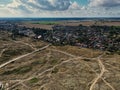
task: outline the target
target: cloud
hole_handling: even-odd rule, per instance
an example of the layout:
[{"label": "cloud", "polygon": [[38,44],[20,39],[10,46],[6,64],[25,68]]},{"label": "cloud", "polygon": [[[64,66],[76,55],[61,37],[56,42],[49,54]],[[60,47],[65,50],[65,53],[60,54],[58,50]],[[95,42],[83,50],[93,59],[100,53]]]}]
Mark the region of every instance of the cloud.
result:
[{"label": "cloud", "polygon": [[93,6],[97,7],[95,6],[106,7],[113,7],[120,6],[120,0],[90,0],[89,6],[95,7]]},{"label": "cloud", "polygon": [[64,11],[68,10],[71,5],[72,4],[70,0],[13,0],[13,2],[6,5],[7,8],[13,13],[21,13],[28,14],[37,13],[35,12],[44,13],[42,12],[41,11],[47,12],[47,11],[51,12],[58,11]]},{"label": "cloud", "polygon": [[72,9],[77,10],[81,8],[79,4],[75,1],[72,3],[71,4],[69,8],[70,9]]},{"label": "cloud", "polygon": [[69,8],[70,4],[70,0],[20,0],[21,4],[25,6],[30,7],[34,9],[38,9],[41,10],[39,9],[43,10],[56,11],[60,11],[67,10]]},{"label": "cloud", "polygon": [[19,5],[18,7],[14,7],[15,10],[19,10],[23,13],[31,13],[33,12],[26,7],[27,6]]},{"label": "cloud", "polygon": [[116,17],[120,15],[120,11],[119,8],[120,8],[118,4],[119,4],[119,0],[88,0],[91,2],[88,5],[82,6],[77,2],[77,0],[73,2],[72,0],[12,0],[12,2],[10,3],[4,4],[0,4],[0,15],[1,17],[6,16],[10,17],[9,16],[13,17],[17,16],[18,17],[98,17],[108,17],[106,16],[112,17],[110,16]]},{"label": "cloud", "polygon": [[12,0],[0,0],[0,4],[8,4],[12,2]]}]

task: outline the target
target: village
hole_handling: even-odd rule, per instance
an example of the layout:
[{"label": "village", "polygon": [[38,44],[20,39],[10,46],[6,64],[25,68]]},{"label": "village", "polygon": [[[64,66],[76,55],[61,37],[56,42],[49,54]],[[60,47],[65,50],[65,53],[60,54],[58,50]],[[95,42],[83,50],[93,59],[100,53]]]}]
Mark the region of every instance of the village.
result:
[{"label": "village", "polygon": [[[120,81],[119,78],[120,77],[119,72],[120,72],[119,68],[120,64],[119,65],[120,55],[120,26],[112,26],[88,25],[90,26],[80,24],[75,26],[76,25],[62,25],[58,24],[52,25],[52,29],[48,29],[33,27],[25,26],[21,25],[19,21],[0,21],[0,66],[1,70],[0,75],[0,90],[39,90],[42,86],[41,90],[49,90],[42,87],[45,85],[49,85],[44,87],[53,89],[53,85],[57,88],[53,90],[58,90],[60,86],[61,87],[66,90],[95,90],[109,90],[111,87],[111,90],[119,90],[120,86],[118,82]],[[44,81],[44,85],[40,85],[43,83]],[[60,81],[62,83],[56,83]]]},{"label": "village", "polygon": [[11,36],[14,40],[18,35],[23,36],[25,36],[30,37],[34,39],[41,40],[52,43],[54,45],[61,45],[59,46],[66,45],[70,45],[86,48],[96,49],[103,50],[107,50],[111,52],[115,52],[120,53],[120,27],[114,26],[94,26],[96,25],[90,26],[85,26],[81,25],[77,26],[71,26],[55,25],[51,28],[53,28],[52,30],[48,30],[39,28],[35,28],[21,27],[14,23],[8,22],[0,22],[0,30],[6,30],[12,32]]},{"label": "village", "polygon": [[108,50],[112,52],[119,50],[120,52],[120,28],[115,27],[101,26],[88,26],[90,27],[79,25],[81,26],[60,26],[58,25],[53,27],[53,31],[51,31],[51,34],[47,33],[44,37],[44,40],[48,41],[56,45],[71,45],[87,48],[97,49],[104,50]]}]

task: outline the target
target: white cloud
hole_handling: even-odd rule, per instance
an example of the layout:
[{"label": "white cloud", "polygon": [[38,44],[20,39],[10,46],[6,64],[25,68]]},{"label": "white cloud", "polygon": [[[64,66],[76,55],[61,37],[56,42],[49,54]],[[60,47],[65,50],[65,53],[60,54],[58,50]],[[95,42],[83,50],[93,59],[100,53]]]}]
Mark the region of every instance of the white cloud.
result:
[{"label": "white cloud", "polygon": [[90,2],[89,6],[96,6],[109,7],[120,6],[120,0],[90,0]]},{"label": "white cloud", "polygon": [[56,10],[60,11],[67,10],[69,8],[70,4],[70,0],[27,0],[29,1],[24,0],[20,0],[23,5],[24,3],[25,7],[26,5],[33,8],[37,9],[48,10],[55,11]]},{"label": "white cloud", "polygon": [[19,0],[13,0],[13,2],[8,4],[8,5],[5,6],[9,7],[17,7],[22,4],[20,2]]},{"label": "white cloud", "polygon": [[[98,17],[114,16],[119,16],[120,12],[118,4],[119,4],[119,0],[95,0],[90,0],[90,2],[88,6],[81,6],[76,2],[71,2],[71,0],[13,0],[13,2],[6,5],[4,5],[0,4],[0,17],[5,16],[12,17],[10,16],[16,17],[14,16],[21,17],[95,17],[99,16]],[[113,1],[114,4],[112,5],[110,4],[106,4],[109,2],[107,1],[111,1],[108,3],[112,3],[110,2]],[[116,6],[113,6],[115,5],[116,3]]]},{"label": "white cloud", "polygon": [[[61,16],[62,13],[65,17],[65,13],[67,16],[69,12],[67,11],[70,9],[78,9],[80,8],[78,4],[76,3],[78,2],[73,2],[73,3],[69,0],[43,0],[45,1],[41,0],[12,0],[14,1],[6,6],[11,12],[11,13],[15,14],[19,14],[20,16],[20,13],[24,15],[27,14],[31,15],[30,14],[32,15],[30,16],[34,15],[36,16],[35,14],[41,15],[44,16],[42,15],[47,16],[45,15],[47,12],[48,17],[49,15],[54,16],[56,15]],[[64,15],[63,13],[64,11]],[[59,14],[61,15],[58,15]]]},{"label": "white cloud", "polygon": [[71,4],[69,8],[70,9],[75,9],[73,10],[77,9],[80,9],[81,8],[79,4],[75,1],[72,3]]}]

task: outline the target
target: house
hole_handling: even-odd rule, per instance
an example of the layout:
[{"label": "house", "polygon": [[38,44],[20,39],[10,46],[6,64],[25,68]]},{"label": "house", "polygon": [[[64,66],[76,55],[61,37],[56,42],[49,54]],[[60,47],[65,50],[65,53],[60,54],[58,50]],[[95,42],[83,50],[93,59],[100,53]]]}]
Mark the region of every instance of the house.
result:
[{"label": "house", "polygon": [[29,29],[25,30],[19,30],[18,34],[19,33],[21,35],[27,36],[30,37],[35,37],[35,35],[33,31]]}]

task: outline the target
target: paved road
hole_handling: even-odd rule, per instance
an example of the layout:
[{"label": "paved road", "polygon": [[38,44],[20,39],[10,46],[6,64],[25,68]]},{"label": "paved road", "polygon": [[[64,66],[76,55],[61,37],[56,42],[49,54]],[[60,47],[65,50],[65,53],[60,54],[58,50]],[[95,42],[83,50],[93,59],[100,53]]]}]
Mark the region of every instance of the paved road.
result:
[{"label": "paved road", "polygon": [[14,61],[16,61],[22,58],[27,56],[32,55],[32,54],[45,49],[49,47],[51,44],[49,44],[45,46],[30,53],[22,55],[9,61],[5,63],[0,65],[0,69],[1,68],[9,64]]}]

